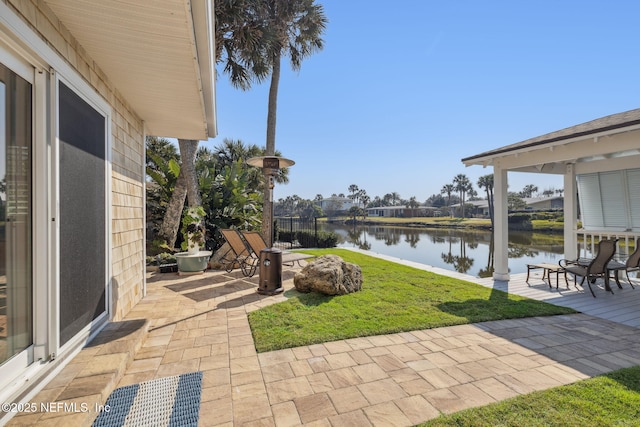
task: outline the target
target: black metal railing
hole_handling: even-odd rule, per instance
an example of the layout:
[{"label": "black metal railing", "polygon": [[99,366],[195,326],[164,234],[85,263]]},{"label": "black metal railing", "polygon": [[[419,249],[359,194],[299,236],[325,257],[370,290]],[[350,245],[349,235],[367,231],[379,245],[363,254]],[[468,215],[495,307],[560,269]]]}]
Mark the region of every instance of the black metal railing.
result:
[{"label": "black metal railing", "polygon": [[276,226],[275,241],[277,246],[285,249],[300,248],[313,248],[318,247],[318,226],[316,218],[309,219],[305,219],[289,217],[279,217],[275,218]]}]

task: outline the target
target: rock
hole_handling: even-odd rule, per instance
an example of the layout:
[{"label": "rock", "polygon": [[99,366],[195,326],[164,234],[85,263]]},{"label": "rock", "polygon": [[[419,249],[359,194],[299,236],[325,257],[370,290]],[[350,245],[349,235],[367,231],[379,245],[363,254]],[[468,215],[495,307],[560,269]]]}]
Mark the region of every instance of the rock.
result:
[{"label": "rock", "polygon": [[313,261],[309,262],[303,269],[294,276],[294,285],[297,290],[301,292],[306,293],[314,291],[328,295],[343,295],[361,290],[363,278],[361,268],[356,264],[344,262],[343,259],[335,255],[326,255],[317,258]]}]

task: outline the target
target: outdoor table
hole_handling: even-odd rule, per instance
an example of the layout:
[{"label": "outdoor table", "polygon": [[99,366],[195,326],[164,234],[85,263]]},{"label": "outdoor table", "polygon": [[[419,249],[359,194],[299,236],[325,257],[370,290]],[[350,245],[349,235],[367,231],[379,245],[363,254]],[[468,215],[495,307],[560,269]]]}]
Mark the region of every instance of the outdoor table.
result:
[{"label": "outdoor table", "polygon": [[[563,267],[558,264],[546,263],[540,263],[536,264],[527,264],[527,277],[525,282],[528,284],[531,269],[543,269],[543,273],[542,280],[544,281],[546,276],[550,288],[552,287],[551,284],[550,273],[556,273],[556,289],[558,289],[559,279],[559,274],[565,271]],[[565,280],[567,288],[569,287],[565,275]]]}]

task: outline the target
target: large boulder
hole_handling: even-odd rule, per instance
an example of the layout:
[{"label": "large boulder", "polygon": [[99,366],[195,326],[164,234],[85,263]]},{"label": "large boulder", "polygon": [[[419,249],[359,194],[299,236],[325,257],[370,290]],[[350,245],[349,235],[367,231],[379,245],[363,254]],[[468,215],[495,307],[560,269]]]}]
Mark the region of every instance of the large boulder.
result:
[{"label": "large boulder", "polygon": [[362,273],[361,269],[358,265],[345,262],[341,257],[334,255],[324,255],[310,262],[299,272],[294,277],[294,285],[297,290],[301,292],[306,293],[314,291],[328,295],[341,295],[359,291],[362,286]]}]

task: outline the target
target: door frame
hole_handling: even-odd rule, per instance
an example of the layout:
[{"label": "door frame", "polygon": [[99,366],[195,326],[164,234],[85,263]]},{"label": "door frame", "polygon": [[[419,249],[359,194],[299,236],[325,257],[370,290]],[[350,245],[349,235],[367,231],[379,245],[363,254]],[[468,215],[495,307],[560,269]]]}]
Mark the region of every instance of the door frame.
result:
[{"label": "door frame", "polygon": [[[112,204],[111,195],[111,111],[109,105],[95,93],[93,89],[88,90],[75,79],[66,78],[52,69],[51,74],[52,106],[51,110],[53,127],[52,162],[52,171],[50,178],[53,197],[55,223],[51,248],[53,253],[52,272],[55,283],[52,287],[55,291],[53,298],[54,317],[52,321],[50,340],[51,346],[54,350],[52,356],[72,351],[78,351],[99,332],[102,327],[112,318],[111,305],[112,282],[111,249],[111,208]],[[64,344],[60,345],[60,273],[60,208],[59,204],[60,194],[60,147],[58,109],[59,102],[58,89],[61,82],[71,90],[104,118],[105,128],[105,139],[104,143],[105,157],[104,166],[105,192],[104,196],[105,226],[105,311]]]},{"label": "door frame", "polygon": [[31,190],[31,230],[32,248],[31,252],[32,276],[32,343],[28,348],[13,356],[0,366],[0,391],[0,396],[22,385],[30,376],[29,372],[36,361],[45,359],[48,342],[47,323],[48,303],[47,296],[48,284],[46,256],[43,263],[38,262],[41,255],[46,254],[48,244],[47,221],[47,209],[36,209],[36,206],[47,206],[48,193],[46,183],[48,172],[46,142],[46,122],[39,119],[46,116],[46,77],[44,72],[21,55],[20,51],[2,37],[0,41],[0,62],[31,85]]}]

